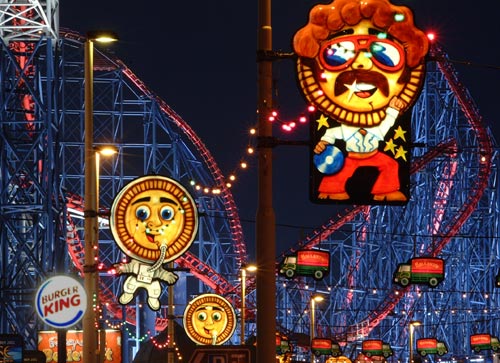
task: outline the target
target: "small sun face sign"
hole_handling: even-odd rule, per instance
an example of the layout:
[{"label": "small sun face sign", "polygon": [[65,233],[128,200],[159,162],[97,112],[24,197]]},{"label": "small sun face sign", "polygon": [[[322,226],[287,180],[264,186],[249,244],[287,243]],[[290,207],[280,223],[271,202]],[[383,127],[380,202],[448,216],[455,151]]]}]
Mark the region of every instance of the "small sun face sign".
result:
[{"label": "small sun face sign", "polygon": [[184,329],[191,340],[198,344],[205,345],[221,345],[231,338],[236,328],[236,315],[232,306],[226,299],[218,295],[212,294],[203,294],[192,300],[186,307],[183,318]]},{"label": "small sun face sign", "polygon": [[186,252],[194,240],[198,229],[198,215],[195,203],[191,196],[181,184],[174,180],[163,176],[153,175],[138,178],[126,185],[116,197],[111,208],[110,227],[115,241],[119,247],[131,260],[126,263],[119,263],[114,266],[116,273],[128,275],[123,285],[123,291],[119,298],[119,302],[124,305],[132,301],[138,289],[145,289],[148,295],[148,305],[153,310],[158,310],[160,306],[161,282],[172,285],[177,281],[178,277],[174,272],[166,270],[161,266],[165,263],[173,261]]},{"label": "small sun face sign", "polygon": [[299,85],[306,99],[317,111],[311,113],[310,128],[311,142],[311,201],[318,203],[365,204],[406,204],[409,199],[409,173],[411,137],[411,116],[409,110],[418,97],[425,77],[424,58],[428,50],[427,36],[413,25],[413,13],[407,7],[393,5],[387,0],[334,0],[329,4],[316,5],[310,11],[308,24],[298,30],[293,39],[293,46],[298,58],[296,67]]}]

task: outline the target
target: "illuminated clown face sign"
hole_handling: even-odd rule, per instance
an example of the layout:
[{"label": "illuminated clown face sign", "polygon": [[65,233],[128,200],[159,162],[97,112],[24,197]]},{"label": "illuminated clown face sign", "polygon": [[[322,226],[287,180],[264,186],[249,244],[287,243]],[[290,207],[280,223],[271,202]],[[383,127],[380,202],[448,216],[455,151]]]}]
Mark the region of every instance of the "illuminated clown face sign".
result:
[{"label": "illuminated clown face sign", "polygon": [[234,310],[229,302],[223,297],[213,294],[203,294],[192,300],[187,306],[184,313],[183,321],[185,330],[191,340],[198,344],[207,345],[218,345],[222,344],[231,338],[236,327]]},{"label": "illuminated clown face sign", "polygon": [[313,176],[321,174],[319,182],[313,185],[313,199],[327,201],[362,202],[354,174],[359,173],[360,186],[368,185],[369,202],[364,204],[393,202],[402,204],[408,200],[408,190],[402,190],[400,169],[409,169],[410,124],[402,122],[401,117],[417,99],[425,77],[424,58],[429,47],[426,35],[414,26],[412,12],[406,7],[393,5],[387,0],[334,0],[329,4],[316,5],[310,11],[309,22],[295,34],[293,41],[294,50],[298,56],[297,73],[300,87],[305,97],[318,111],[311,123],[311,133],[314,171]]},{"label": "illuminated clown face sign", "polygon": [[152,310],[160,309],[159,297],[161,293],[160,280],[170,285],[174,284],[179,277],[172,272],[164,270],[162,264],[172,261],[182,255],[192,244],[198,229],[198,216],[194,201],[189,194],[177,181],[161,176],[146,176],[134,180],[121,190],[115,199],[111,211],[110,225],[115,241],[123,252],[131,258],[129,263],[115,265],[117,274],[129,274],[123,286],[123,292],[119,299],[120,303],[127,304],[131,301],[139,288],[144,288],[148,293],[148,304]]}]

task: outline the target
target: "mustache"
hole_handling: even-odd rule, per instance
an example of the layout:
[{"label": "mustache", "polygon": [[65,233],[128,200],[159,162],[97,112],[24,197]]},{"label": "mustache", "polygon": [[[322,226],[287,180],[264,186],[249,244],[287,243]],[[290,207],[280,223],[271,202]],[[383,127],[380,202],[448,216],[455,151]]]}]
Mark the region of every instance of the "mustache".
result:
[{"label": "mustache", "polygon": [[364,83],[373,84],[386,98],[389,94],[389,85],[387,80],[385,76],[377,72],[364,70],[352,70],[350,71],[346,71],[342,73],[337,77],[334,88],[334,92],[335,96],[339,96],[343,93],[348,91],[348,88],[344,85],[352,85],[356,80],[356,83]]}]

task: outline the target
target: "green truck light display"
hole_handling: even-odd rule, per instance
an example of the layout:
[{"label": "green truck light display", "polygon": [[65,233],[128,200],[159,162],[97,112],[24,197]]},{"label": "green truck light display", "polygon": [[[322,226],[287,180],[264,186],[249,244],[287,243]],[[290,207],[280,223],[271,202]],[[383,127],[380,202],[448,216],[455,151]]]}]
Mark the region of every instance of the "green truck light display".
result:
[{"label": "green truck light display", "polygon": [[404,287],[408,286],[410,284],[426,284],[431,287],[435,287],[444,280],[444,260],[433,257],[418,257],[410,259],[407,263],[400,263],[396,271],[395,270],[393,281],[398,284]]},{"label": "green truck light display", "polygon": [[280,264],[279,273],[289,279],[293,278],[296,276],[311,276],[316,280],[320,280],[329,273],[330,265],[330,255],[328,251],[316,250],[299,250],[295,253],[285,257]]},{"label": "green truck light display", "polygon": [[386,358],[394,354],[389,344],[381,340],[375,339],[370,340],[366,340],[362,342],[362,353],[369,358],[373,356],[382,356]]},{"label": "green truck light display", "polygon": [[326,355],[330,355],[333,357],[338,357],[342,355],[342,352],[339,344],[330,339],[326,338],[314,338],[311,342],[311,351],[315,356]]},{"label": "green truck light display", "polygon": [[473,351],[478,352],[491,349],[496,352],[499,349],[500,345],[498,338],[489,334],[475,334],[470,336],[470,346]]},{"label": "green truck light display", "polygon": [[448,351],[447,347],[445,343],[441,341],[439,341],[435,338],[423,338],[417,340],[416,343],[417,351],[421,356],[425,356],[429,354],[437,354],[441,356],[447,353]]}]

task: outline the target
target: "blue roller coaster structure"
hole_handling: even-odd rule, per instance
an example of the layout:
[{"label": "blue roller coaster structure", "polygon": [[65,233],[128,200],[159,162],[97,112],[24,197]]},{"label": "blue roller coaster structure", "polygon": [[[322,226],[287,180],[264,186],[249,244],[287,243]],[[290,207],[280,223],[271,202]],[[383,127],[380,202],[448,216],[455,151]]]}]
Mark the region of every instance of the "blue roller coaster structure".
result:
[{"label": "blue roller coaster structure", "polygon": [[[436,337],[447,344],[449,353],[438,359],[461,360],[475,357],[467,341],[472,333],[500,333],[500,296],[494,280],[500,265],[499,236],[498,157],[494,138],[484,123],[470,94],[459,80],[452,63],[440,45],[433,42],[427,64],[427,76],[421,95],[412,112],[412,139],[411,200],[406,206],[351,206],[338,213],[289,250],[283,251],[276,261],[295,250],[319,247],[331,252],[331,274],[320,282],[302,277],[291,279],[277,277],[277,330],[290,337],[298,360],[307,359],[311,320],[310,297],[321,292],[326,300],[316,306],[315,336],[338,340],[346,357],[357,358],[363,339],[374,338],[390,342],[396,361],[408,360],[409,322],[419,320],[423,325],[415,330],[416,337]],[[53,8],[46,4],[43,31],[27,32],[26,19],[37,19],[37,9],[24,6],[8,8],[12,15],[1,33],[0,68],[0,333],[22,334],[28,349],[36,349],[38,330],[45,330],[33,307],[35,293],[42,280],[60,273],[83,277],[84,258],[83,214],[84,206],[84,37],[70,30],[56,28]],[[228,297],[237,309],[241,306],[239,270],[247,263],[247,248],[234,199],[223,174],[210,152],[188,124],[144,84],[122,61],[102,50],[95,49],[94,72],[94,146],[113,144],[118,147],[118,155],[100,163],[99,227],[99,277],[100,325],[122,328],[133,352],[148,331],[164,331],[169,319],[167,292],[162,295],[162,308],[158,313],[144,312],[140,295],[135,303],[125,308],[118,304],[119,279],[108,271],[123,257],[107,228],[108,209],[119,190],[128,182],[145,173],[172,176],[192,191],[200,210],[200,230],[191,250],[174,263],[182,275],[174,290],[175,316],[181,314],[192,295],[210,291]],[[435,256],[446,260],[446,279],[437,287],[395,285],[392,280],[397,264],[416,256]],[[247,337],[255,331],[255,281],[250,276],[246,281]],[[196,185],[212,186],[211,190],[197,190]],[[131,358],[126,350],[125,363]]]}]

